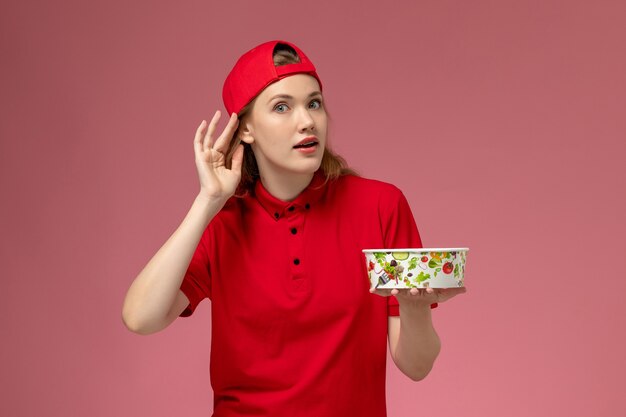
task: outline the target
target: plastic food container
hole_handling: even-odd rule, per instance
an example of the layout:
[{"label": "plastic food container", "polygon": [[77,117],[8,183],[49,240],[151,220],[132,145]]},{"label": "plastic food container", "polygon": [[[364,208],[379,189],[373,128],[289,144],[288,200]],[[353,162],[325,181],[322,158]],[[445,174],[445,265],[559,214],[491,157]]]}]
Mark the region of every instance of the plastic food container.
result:
[{"label": "plastic food container", "polygon": [[463,287],[467,253],[470,248],[409,248],[407,249],[363,249],[365,258],[371,289],[414,288],[442,288]]}]

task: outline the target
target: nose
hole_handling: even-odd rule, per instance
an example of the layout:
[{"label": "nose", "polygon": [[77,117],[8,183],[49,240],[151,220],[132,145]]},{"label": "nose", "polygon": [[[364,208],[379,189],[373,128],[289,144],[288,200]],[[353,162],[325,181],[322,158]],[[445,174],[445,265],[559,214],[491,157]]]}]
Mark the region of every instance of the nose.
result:
[{"label": "nose", "polygon": [[315,122],[313,118],[307,109],[301,109],[299,113],[298,119],[299,127],[299,131],[303,132],[305,131],[314,129],[315,125]]}]

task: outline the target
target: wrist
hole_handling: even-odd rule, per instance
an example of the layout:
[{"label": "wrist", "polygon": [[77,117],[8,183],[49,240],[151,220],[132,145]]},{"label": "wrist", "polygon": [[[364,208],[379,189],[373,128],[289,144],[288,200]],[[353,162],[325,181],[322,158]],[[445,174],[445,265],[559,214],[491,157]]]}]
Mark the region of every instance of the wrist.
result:
[{"label": "wrist", "polygon": [[227,199],[224,199],[209,197],[201,193],[196,196],[192,205],[192,211],[196,213],[201,213],[202,216],[206,218],[207,223],[221,210],[225,203]]},{"label": "wrist", "polygon": [[399,312],[401,327],[408,329],[412,329],[412,331],[428,331],[433,327],[431,310],[429,305],[424,306],[420,305],[421,306],[406,306],[404,307],[400,306]]},{"label": "wrist", "polygon": [[404,309],[414,311],[412,310],[418,311],[429,312],[431,308],[431,303],[413,302],[407,302],[403,303],[399,303],[399,307],[401,310]]},{"label": "wrist", "polygon": [[405,301],[404,303],[399,301],[399,307],[400,315],[404,314],[408,314],[414,317],[420,317],[429,318],[431,315],[431,311],[432,307],[430,302],[414,302],[416,301],[407,302]]},{"label": "wrist", "polygon": [[197,195],[194,202],[200,205],[210,207],[218,207],[218,211],[225,204],[228,199],[227,197],[213,196],[209,195],[205,192],[202,189]]}]

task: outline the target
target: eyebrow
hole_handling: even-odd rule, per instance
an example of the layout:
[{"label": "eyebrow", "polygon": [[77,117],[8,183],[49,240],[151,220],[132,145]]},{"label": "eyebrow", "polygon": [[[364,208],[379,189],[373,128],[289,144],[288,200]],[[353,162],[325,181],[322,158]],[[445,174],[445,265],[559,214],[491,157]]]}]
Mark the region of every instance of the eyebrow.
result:
[{"label": "eyebrow", "polygon": [[[277,98],[291,99],[295,98],[291,96],[284,94],[280,94],[272,97],[268,100],[268,103]],[[317,95],[321,95],[321,92],[317,91],[314,91],[307,96],[310,97]]]}]

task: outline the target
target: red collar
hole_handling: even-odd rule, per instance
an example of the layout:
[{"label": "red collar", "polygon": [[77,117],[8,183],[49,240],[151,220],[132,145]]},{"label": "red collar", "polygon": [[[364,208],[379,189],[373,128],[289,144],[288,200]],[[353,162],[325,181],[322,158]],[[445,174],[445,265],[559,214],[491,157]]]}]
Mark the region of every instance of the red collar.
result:
[{"label": "red collar", "polygon": [[271,217],[277,220],[283,217],[288,212],[304,210],[308,210],[318,202],[326,189],[325,184],[326,179],[321,170],[317,170],[308,186],[292,201],[284,201],[277,198],[272,195],[264,188],[259,178],[255,185],[255,197],[261,205],[268,213]]}]

